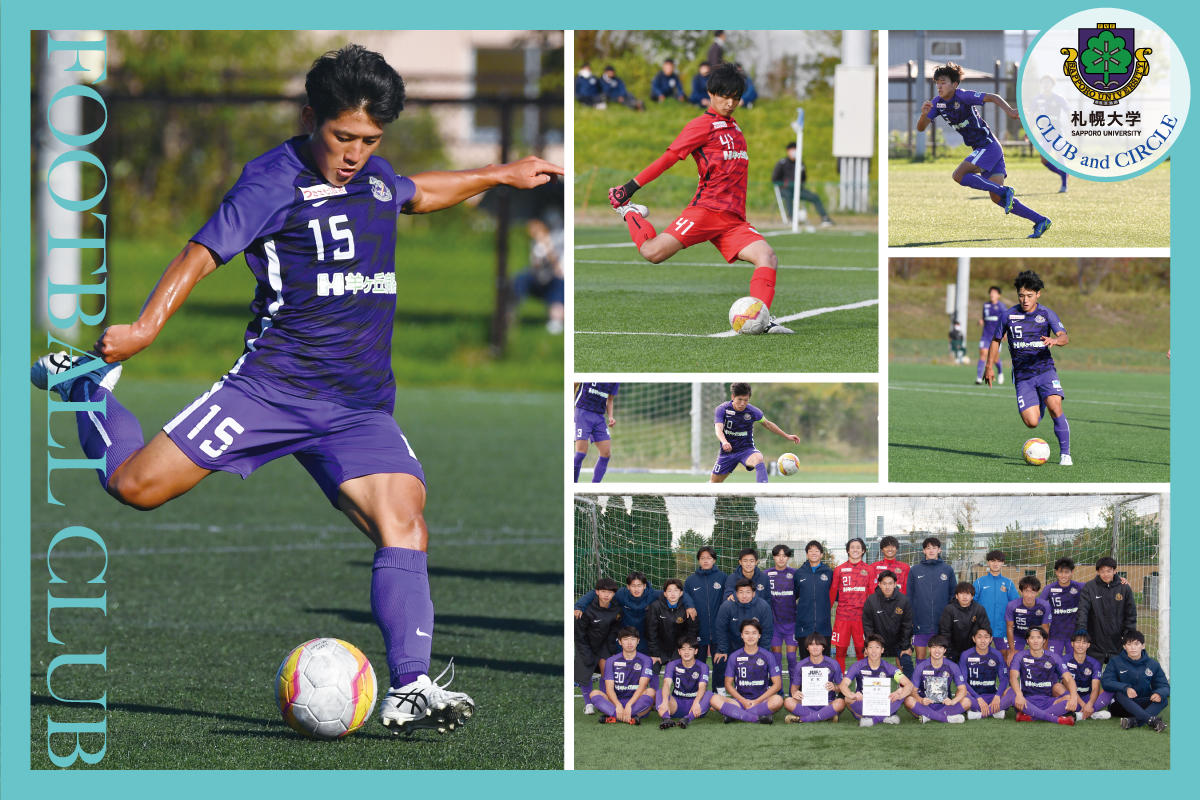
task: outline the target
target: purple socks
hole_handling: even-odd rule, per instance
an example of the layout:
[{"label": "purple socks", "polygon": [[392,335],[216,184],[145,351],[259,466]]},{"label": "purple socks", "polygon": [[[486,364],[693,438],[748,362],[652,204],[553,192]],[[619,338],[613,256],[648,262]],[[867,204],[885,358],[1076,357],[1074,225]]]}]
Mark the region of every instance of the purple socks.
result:
[{"label": "purple socks", "polygon": [[586,457],[586,453],[581,453],[576,451],[574,455],[574,481],[578,482],[582,464]]},{"label": "purple socks", "polygon": [[984,178],[978,173],[970,173],[962,177],[961,185],[979,190],[997,194],[1002,196],[1004,193],[1004,187]]},{"label": "purple socks", "polygon": [[1066,455],[1070,455],[1070,433],[1069,424],[1064,414],[1056,418],[1053,418],[1053,427],[1055,435],[1058,440],[1061,454]]},{"label": "purple socks", "polygon": [[610,459],[606,457],[599,457],[594,468],[592,480],[593,483],[598,483],[602,481]]},{"label": "purple socks", "polygon": [[134,415],[120,403],[110,391],[91,381],[79,379],[71,387],[70,402],[74,404],[89,403],[90,408],[76,413],[77,429],[83,452],[91,459],[105,458],[105,470],[96,470],[101,483],[106,488],[113,472],[127,459],[144,446],[144,439],[140,424]]},{"label": "purple socks", "polygon": [[427,567],[427,553],[399,547],[383,547],[376,550],[371,581],[371,602],[372,612],[383,636],[392,687],[399,687],[408,682],[403,678],[428,672],[431,653],[434,612],[430,594]]},{"label": "purple socks", "polygon": [[766,462],[761,462],[755,466],[756,480],[757,483],[766,483],[768,482]]},{"label": "purple socks", "polygon": [[801,722],[818,722],[827,720],[833,718],[837,714],[832,705],[828,705],[818,708],[798,705],[793,713],[800,718]]},{"label": "purple socks", "polygon": [[1047,218],[1030,209],[1018,200],[1014,200],[1011,212],[1016,215],[1035,223],[1035,224]]}]

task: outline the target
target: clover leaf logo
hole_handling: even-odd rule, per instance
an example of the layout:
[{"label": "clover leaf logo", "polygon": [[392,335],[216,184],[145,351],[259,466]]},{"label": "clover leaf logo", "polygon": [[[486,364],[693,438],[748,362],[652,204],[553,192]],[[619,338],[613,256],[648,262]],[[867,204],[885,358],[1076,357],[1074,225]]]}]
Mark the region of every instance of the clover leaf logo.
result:
[{"label": "clover leaf logo", "polygon": [[1128,51],[1123,37],[1114,35],[1111,31],[1105,30],[1097,36],[1088,39],[1088,49],[1081,54],[1080,61],[1088,75],[1103,74],[1102,86],[1106,88],[1118,82],[1108,80],[1111,72],[1124,73],[1133,61],[1133,55]]}]

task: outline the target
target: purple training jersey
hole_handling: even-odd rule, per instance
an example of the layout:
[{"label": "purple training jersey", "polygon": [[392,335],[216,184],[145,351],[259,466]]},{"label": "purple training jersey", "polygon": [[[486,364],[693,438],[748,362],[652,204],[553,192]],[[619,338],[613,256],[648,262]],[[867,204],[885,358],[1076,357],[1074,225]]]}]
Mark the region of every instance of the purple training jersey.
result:
[{"label": "purple training jersey", "polygon": [[1055,370],[1054,361],[1042,340],[1043,336],[1055,337],[1066,329],[1054,312],[1039,303],[1033,312],[1026,314],[1019,305],[1014,305],[1001,314],[1000,325],[993,335],[993,340],[999,341],[1007,334],[1011,364],[1011,371],[1015,382]]},{"label": "purple training jersey", "polygon": [[959,666],[969,690],[978,695],[992,695],[1005,692],[1009,684],[1008,670],[1003,656],[996,648],[989,646],[988,653],[980,655],[974,647],[960,655]]},{"label": "purple training jersey", "polygon": [[949,659],[943,659],[941,666],[934,667],[931,659],[924,659],[916,664],[912,680],[920,697],[928,698],[937,703],[947,703],[957,694],[957,687],[967,684],[958,666]]},{"label": "purple training jersey", "polygon": [[706,663],[698,660],[689,668],[684,667],[681,659],[677,659],[670,662],[665,668],[663,682],[664,687],[671,687],[667,690],[677,698],[695,699],[699,694],[699,686],[701,682],[708,684],[709,680],[709,669]]},{"label": "purple training jersey", "polygon": [[1076,619],[1079,607],[1080,594],[1084,587],[1082,582],[1071,580],[1067,587],[1060,585],[1057,581],[1046,586],[1039,595],[1039,599],[1047,603],[1053,611],[1050,625],[1050,639],[1058,641],[1069,640],[1076,630]]},{"label": "purple training jersey", "polygon": [[940,115],[951,128],[960,134],[965,144],[974,149],[982,148],[996,142],[983,116],[984,93],[961,89],[957,89],[952,100],[947,101],[936,95],[932,100],[932,107],[926,116],[932,121]]},{"label": "purple training jersey", "polygon": [[898,672],[898,668],[882,658],[878,668],[872,668],[868,659],[862,659],[851,666],[845,673],[845,678],[850,680],[856,691],[862,692],[862,677],[886,677],[891,678]]},{"label": "purple training jersey", "polygon": [[1066,667],[1071,673],[1077,688],[1077,692],[1086,704],[1091,694],[1093,680],[1100,680],[1102,673],[1102,668],[1098,660],[1087,655],[1082,663],[1077,662],[1073,656],[1064,661]]},{"label": "purple training jersey", "polygon": [[[771,606],[776,626],[782,625],[793,625],[796,618],[796,602],[794,590],[794,581],[796,570],[790,566],[781,570],[772,568],[765,571],[771,597]],[[791,644],[793,640],[789,639],[786,644]]]},{"label": "purple training jersey", "polygon": [[600,414],[604,414],[607,410],[607,403],[610,397],[615,397],[618,393],[620,383],[602,383],[593,382],[589,383],[581,383],[575,397],[575,407],[584,410]]},{"label": "purple training jersey", "polygon": [[747,654],[744,649],[739,649],[729,656],[726,668],[726,676],[733,676],[734,686],[738,693],[748,700],[753,700],[763,695],[770,688],[773,678],[781,678],[781,669],[772,652],[760,647],[752,654]]},{"label": "purple training jersey", "polygon": [[732,452],[736,453],[743,450],[754,450],[753,431],[753,425],[764,417],[763,412],[749,403],[742,412],[734,410],[732,401],[727,401],[716,407],[714,415],[714,424],[723,425],[724,435],[732,447]]},{"label": "purple training jersey", "polygon": [[393,412],[396,388],[391,369],[391,344],[396,304],[395,250],[397,214],[416,192],[412,180],[397,175],[385,160],[373,155],[345,186],[329,186],[301,149],[306,137],[295,137],[248,163],[216,212],[192,239],[210,249],[223,264],[242,252],[258,284],[251,308],[254,318],[246,328],[244,353],[229,372],[267,381],[296,396],[327,399],[349,407]]},{"label": "purple training jersey", "polygon": [[632,659],[626,659],[620,651],[606,660],[603,676],[603,680],[609,680],[613,681],[615,691],[619,699],[626,700],[634,694],[642,678],[652,678],[654,674],[653,663],[650,656],[638,652]]},{"label": "purple training jersey", "polygon": [[1025,641],[1030,630],[1050,623],[1053,613],[1048,603],[1040,599],[1036,600],[1032,608],[1026,607],[1020,598],[1009,602],[1005,611],[1005,621],[1013,623],[1014,638],[1020,641]]},{"label": "purple training jersey", "polygon": [[1061,659],[1056,655],[1048,651],[1043,651],[1042,655],[1035,658],[1027,648],[1015,655],[1010,665],[1010,671],[1017,671],[1022,693],[1026,695],[1038,695],[1051,696],[1053,684],[1060,681],[1061,677],[1070,672]]}]

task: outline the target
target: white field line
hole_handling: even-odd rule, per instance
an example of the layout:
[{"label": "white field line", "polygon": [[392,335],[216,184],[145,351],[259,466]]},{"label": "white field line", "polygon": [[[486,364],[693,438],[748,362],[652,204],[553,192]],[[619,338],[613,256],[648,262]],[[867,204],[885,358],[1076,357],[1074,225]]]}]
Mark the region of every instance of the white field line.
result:
[{"label": "white field line", "polygon": [[[852,271],[876,272],[878,268],[874,266],[864,267],[807,265],[797,265],[779,264],[777,269],[796,270]],[[736,268],[743,265],[720,264],[708,262],[693,262],[670,260],[667,264],[674,266]],[[574,263],[581,264],[627,265],[635,265],[636,262],[619,260],[581,259],[576,258]]]},{"label": "white field line", "polygon": [[[916,384],[894,383],[888,388],[904,391],[917,391],[930,393],[993,397],[998,399],[1011,400],[1012,396],[1005,393],[1005,395],[986,393],[982,390],[975,391],[956,389],[947,389],[929,388],[940,384]],[[1170,406],[1148,405],[1142,402],[1123,402],[1080,399],[1073,392],[1069,397],[1069,401],[1072,405],[1079,404],[1087,404],[1138,408],[1156,410],[1170,410]]]},{"label": "white field line", "polygon": [[[700,334],[649,332],[612,331],[575,331],[575,334],[608,335],[655,336],[677,337],[692,338],[724,338],[738,336],[732,329],[713,334]],[[777,322],[784,323],[834,312],[861,308],[879,304],[877,298],[840,306],[819,308],[776,318]]]}]

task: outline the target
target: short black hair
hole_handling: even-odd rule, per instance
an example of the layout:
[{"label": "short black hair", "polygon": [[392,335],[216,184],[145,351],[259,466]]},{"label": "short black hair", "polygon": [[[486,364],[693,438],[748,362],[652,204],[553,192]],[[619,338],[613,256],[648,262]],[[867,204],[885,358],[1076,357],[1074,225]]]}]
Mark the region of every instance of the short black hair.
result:
[{"label": "short black hair", "polygon": [[1071,642],[1080,641],[1085,641],[1089,643],[1091,642],[1090,635],[1085,631],[1079,631],[1074,634],[1071,638]]},{"label": "short black hair", "polygon": [[989,294],[991,291],[995,291],[998,293],[1002,293],[1002,289],[999,286],[993,285],[988,288]]},{"label": "short black hair", "polygon": [[1014,288],[1018,290],[1027,289],[1036,292],[1041,292],[1044,288],[1044,282],[1037,273],[1031,270],[1024,270],[1018,274],[1014,281]]},{"label": "short black hair", "polygon": [[890,578],[894,581],[898,581],[897,575],[893,571],[889,570],[883,570],[877,577],[877,582],[881,582],[886,578]]},{"label": "short black hair", "polygon": [[757,549],[751,547],[752,548],[745,548],[740,551],[738,557],[738,562],[747,555],[753,555],[757,561],[758,557]]},{"label": "short black hair", "polygon": [[940,634],[934,634],[928,641],[928,647],[939,646],[949,649],[949,638]]},{"label": "short black hair", "polygon": [[605,66],[602,71],[603,72],[613,71],[615,74],[615,67],[610,64]]},{"label": "short black hair", "polygon": [[666,64],[670,64],[674,65],[674,60],[670,58],[665,58],[662,63],[665,65]]},{"label": "short black hair", "polygon": [[733,63],[723,63],[712,67],[707,80],[706,88],[709,93],[716,96],[728,98],[740,99],[745,91],[746,79]]},{"label": "short black hair", "polygon": [[826,636],[818,632],[813,632],[806,636],[803,643],[804,647],[806,648],[812,644],[818,644],[824,648],[827,644]]},{"label": "short black hair", "polygon": [[1118,565],[1115,559],[1110,556],[1105,556],[1098,559],[1095,565],[1095,569],[1098,570],[1103,567],[1108,567],[1116,569]]},{"label": "short black hair", "polygon": [[1075,568],[1075,563],[1070,557],[1059,557],[1054,564],[1054,570],[1057,571],[1058,569],[1065,568],[1073,571]]},{"label": "short black hair", "polygon": [[873,642],[877,643],[886,648],[886,644],[882,636],[878,634],[870,634],[865,637],[864,648]]},{"label": "short black hair", "polygon": [[1137,630],[1131,630],[1123,635],[1121,643],[1123,645],[1131,641],[1137,641],[1145,645],[1145,637],[1143,633]]},{"label": "short black hair", "polygon": [[849,540],[846,545],[847,554],[849,550],[850,545],[856,542],[858,542],[862,548],[864,556],[867,551],[866,542],[860,537],[854,537]]},{"label": "short black hair", "polygon": [[934,70],[933,77],[935,81],[940,77],[945,77],[954,83],[960,83],[963,75],[963,68],[959,65],[953,62],[947,62],[946,64],[938,67]]},{"label": "short black hair", "polygon": [[881,549],[885,547],[892,546],[899,548],[899,540],[894,536],[888,535],[879,540],[879,546]]},{"label": "short black hair", "polygon": [[683,582],[678,579],[674,578],[670,578],[665,581],[663,587],[664,594],[666,588],[672,585],[677,586],[682,592],[684,589]]},{"label": "short black hair", "polygon": [[699,547],[696,553],[697,561],[703,552],[708,552],[711,557],[715,560],[716,558],[716,554],[714,550],[711,546],[706,545]]},{"label": "short black hair", "polygon": [[404,108],[405,86],[401,77],[384,59],[380,54],[356,44],[349,44],[339,50],[327,52],[314,61],[305,79],[307,105],[313,109],[318,124],[352,110],[362,110],[372,121],[381,126],[393,122]]},{"label": "short black hair", "polygon": [[594,588],[598,591],[600,590],[617,591],[620,589],[619,584],[614,579],[607,577],[602,577],[596,581]]},{"label": "short black hair", "polygon": [[773,557],[782,552],[790,559],[794,554],[793,549],[787,545],[782,543],[777,545],[772,549],[771,554]]},{"label": "short black hair", "polygon": [[816,540],[811,540],[806,544],[805,549],[806,553],[811,548],[815,547],[824,555],[826,551],[822,543]]},{"label": "short black hair", "polygon": [[751,396],[751,387],[749,383],[741,382],[735,382],[730,384],[730,391],[732,396]]},{"label": "short black hair", "polygon": [[646,575],[642,572],[634,570],[630,572],[626,577],[625,582],[627,586],[635,580],[638,580],[645,584],[649,583]]},{"label": "short black hair", "polygon": [[994,549],[987,552],[985,556],[985,561],[989,561],[998,560],[1005,563],[1007,562],[1006,556],[1004,552],[998,549]]},{"label": "short black hair", "polygon": [[939,549],[943,546],[939,538],[935,536],[929,536],[924,539],[922,543],[922,549],[930,545],[937,546]]},{"label": "short black hair", "polygon": [[760,622],[757,618],[750,618],[742,621],[739,627],[739,633],[744,632],[745,628],[749,626],[754,626],[761,636],[762,630],[762,626]]},{"label": "short black hair", "polygon": [[1048,638],[1045,632],[1041,626],[1035,626],[1030,629],[1026,635],[1026,641],[1030,637],[1035,633],[1042,637],[1043,641]]},{"label": "short black hair", "polygon": [[637,628],[633,626],[625,626],[620,629],[617,634],[617,641],[631,636],[640,640],[640,634]]},{"label": "short black hair", "polygon": [[1023,576],[1018,583],[1018,588],[1021,593],[1027,588],[1031,588],[1036,591],[1040,591],[1041,587],[1041,582],[1036,576]]},{"label": "short black hair", "polygon": [[794,141],[789,141],[785,146],[785,151],[791,149],[795,149],[796,147],[796,142]]},{"label": "short black hair", "polygon": [[735,591],[740,588],[747,587],[753,589],[755,588],[753,583],[750,579],[742,577],[735,584]]},{"label": "short black hair", "polygon": [[678,639],[676,649],[680,649],[686,645],[698,650],[699,646],[697,638],[695,637],[684,636]]},{"label": "short black hair", "polygon": [[970,582],[960,581],[955,588],[955,594],[964,593],[968,593],[973,596],[975,595],[975,587]]}]

